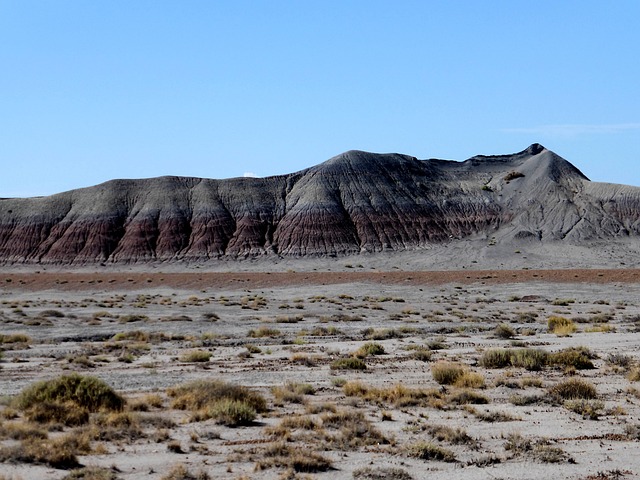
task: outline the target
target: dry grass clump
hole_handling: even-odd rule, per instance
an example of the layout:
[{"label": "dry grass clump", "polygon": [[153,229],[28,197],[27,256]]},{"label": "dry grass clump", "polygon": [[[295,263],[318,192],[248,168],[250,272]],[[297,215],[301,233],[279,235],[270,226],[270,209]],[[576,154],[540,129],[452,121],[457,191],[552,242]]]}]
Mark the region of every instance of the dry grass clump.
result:
[{"label": "dry grass clump", "polygon": [[463,376],[466,371],[466,367],[457,363],[441,361],[431,366],[431,372],[433,377],[436,382],[442,385],[454,385],[458,379]]},{"label": "dry grass clump", "polygon": [[239,386],[216,380],[195,381],[167,389],[168,395],[173,398],[172,407],[178,409],[194,411],[193,421],[199,421],[213,418],[223,425],[233,426],[250,424],[255,418],[256,414],[266,411],[267,406],[266,401],[260,394],[243,386]]},{"label": "dry grass clump", "polygon": [[335,448],[345,450],[353,450],[363,446],[390,444],[392,440],[386,437],[367,420],[361,411],[345,410],[340,410],[335,412],[327,412],[320,417],[322,426],[329,431],[324,434],[323,442],[328,444]]},{"label": "dry grass clump", "polygon": [[597,400],[576,399],[574,400],[566,400],[563,405],[567,409],[582,416],[584,419],[597,420],[604,409],[604,402]]},{"label": "dry grass clump", "polygon": [[89,421],[89,409],[79,406],[73,402],[57,402],[43,401],[45,402],[37,403],[25,410],[25,417],[30,421],[43,424],[50,423],[56,423],[68,426],[77,426],[85,424]]},{"label": "dry grass clump", "polygon": [[573,368],[577,370],[592,369],[595,367],[591,359],[597,357],[585,347],[575,347],[561,350],[561,351],[550,354],[548,361],[549,364],[558,366],[562,366],[566,368]]},{"label": "dry grass clump", "polygon": [[590,399],[595,399],[597,396],[597,391],[594,385],[580,378],[573,378],[559,383],[552,387],[549,391],[552,395],[563,400]]},{"label": "dry grass clump", "polygon": [[90,449],[89,443],[87,437],[76,435],[66,435],[53,439],[38,439],[30,438],[22,440],[19,445],[7,446],[0,449],[0,463],[20,463],[46,465],[56,468],[68,469],[79,466],[77,455],[89,453]]},{"label": "dry grass clump", "polygon": [[515,330],[507,324],[501,323],[495,328],[494,333],[494,337],[502,339],[509,339],[513,338],[516,334]]},{"label": "dry grass clump", "polygon": [[513,367],[524,368],[530,371],[537,371],[542,369],[547,363],[549,354],[543,350],[537,349],[524,348],[522,349],[493,349],[485,351],[480,360],[480,365],[486,368],[498,368]]},{"label": "dry grass clump", "polygon": [[263,450],[262,454],[262,458],[256,463],[255,470],[258,471],[274,467],[289,469],[293,470],[294,472],[309,473],[323,472],[332,469],[332,461],[329,459],[317,453],[299,449],[282,442],[278,442],[270,445]]},{"label": "dry grass clump", "polygon": [[341,358],[334,361],[330,364],[331,370],[366,370],[366,364],[361,358],[353,357],[349,357],[347,358]]},{"label": "dry grass clump", "polygon": [[27,344],[31,343],[31,339],[28,335],[24,334],[0,334],[0,344]]},{"label": "dry grass clump", "polygon": [[488,397],[468,389],[466,389],[455,392],[448,397],[447,402],[458,405],[475,404],[488,404],[490,401]]},{"label": "dry grass clump", "polygon": [[548,331],[558,336],[569,336],[577,331],[577,327],[573,321],[564,317],[558,316],[551,316],[548,320]]},{"label": "dry grass clump", "polygon": [[543,463],[565,463],[563,462],[575,463],[573,459],[565,452],[560,448],[547,445],[538,445],[534,447],[531,453],[532,457],[537,460]]},{"label": "dry grass clump", "polygon": [[443,425],[431,425],[427,427],[427,432],[438,441],[443,441],[455,445],[475,445],[476,441],[468,435],[468,433],[463,429],[459,427],[454,428]]},{"label": "dry grass clump", "polygon": [[84,467],[82,468],[73,470],[62,478],[62,480],[118,480],[118,477],[113,469],[109,469],[100,467]]},{"label": "dry grass clump", "polygon": [[479,373],[470,371],[464,371],[463,374],[458,377],[454,383],[454,386],[461,388],[483,388],[485,385],[485,380],[483,375]]},{"label": "dry grass clump", "polygon": [[281,334],[280,330],[274,329],[266,326],[262,326],[257,329],[251,329],[248,333],[248,337],[255,338],[273,337],[278,336]]},{"label": "dry grass clump", "polygon": [[209,361],[213,353],[203,350],[193,350],[195,351],[186,352],[180,356],[179,361],[187,363],[200,363],[209,362]]},{"label": "dry grass clump", "polygon": [[5,422],[0,425],[0,439],[11,439],[15,440],[34,439],[44,439],[48,438],[48,433],[39,426],[24,422]]},{"label": "dry grass clump", "polygon": [[187,469],[183,464],[179,464],[172,467],[170,471],[165,475],[161,477],[161,480],[210,480],[211,477],[204,471],[202,470],[194,474]]},{"label": "dry grass clump", "polygon": [[452,451],[430,442],[418,442],[408,447],[408,452],[410,456],[425,460],[438,460],[446,462],[457,462],[455,455]]},{"label": "dry grass clump", "polygon": [[400,468],[394,467],[364,467],[353,471],[352,476],[353,480],[413,480],[413,477],[406,471]]},{"label": "dry grass clump", "polygon": [[367,342],[359,347],[353,354],[356,357],[361,358],[365,358],[369,356],[376,355],[381,355],[385,353],[384,346],[379,343],[375,342]]},{"label": "dry grass clump", "polygon": [[372,402],[382,402],[392,404],[397,407],[402,407],[420,405],[429,405],[435,401],[441,399],[442,395],[439,391],[435,390],[412,389],[407,387],[400,383],[388,388],[377,388],[368,386],[361,382],[355,381],[347,382],[343,387],[343,391],[347,397],[359,397]]},{"label": "dry grass clump", "polygon": [[627,380],[634,382],[639,381],[640,381],[640,366],[633,366],[629,371],[626,376]]},{"label": "dry grass clump", "polygon": [[62,376],[51,380],[38,382],[24,389],[13,401],[15,408],[25,411],[27,417],[42,423],[59,422],[68,425],[76,425],[87,422],[89,412],[106,411],[121,411],[126,401],[109,386],[98,378],[72,374],[67,376]]},{"label": "dry grass clump", "polygon": [[305,399],[305,395],[312,395],[316,392],[312,385],[303,383],[289,382],[282,386],[276,386],[272,387],[271,391],[274,396],[275,403],[278,405],[282,405],[287,402],[290,403],[304,403]]},{"label": "dry grass clump", "polygon": [[411,351],[410,357],[415,360],[419,361],[426,362],[430,361],[433,355],[432,350],[427,347],[423,346],[416,345],[412,345],[406,348]]}]

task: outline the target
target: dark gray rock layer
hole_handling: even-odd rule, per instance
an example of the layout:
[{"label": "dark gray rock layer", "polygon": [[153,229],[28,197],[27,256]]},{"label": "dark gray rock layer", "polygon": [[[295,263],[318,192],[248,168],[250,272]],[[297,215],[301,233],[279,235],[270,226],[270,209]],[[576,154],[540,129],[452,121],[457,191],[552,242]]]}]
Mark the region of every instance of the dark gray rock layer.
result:
[{"label": "dark gray rock layer", "polygon": [[164,177],[141,180],[113,180],[100,185],[40,198],[0,199],[0,262],[58,263],[141,262],[152,260],[201,260],[213,258],[277,254],[287,256],[318,256],[409,249],[474,235],[500,233],[502,237],[522,241],[562,240],[580,242],[617,236],[639,235],[640,229],[640,188],[592,183],[573,165],[536,143],[520,153],[502,156],[477,156],[463,162],[418,159],[404,155],[350,151],[301,172],[265,178],[241,178],[222,180],[176,177]]}]

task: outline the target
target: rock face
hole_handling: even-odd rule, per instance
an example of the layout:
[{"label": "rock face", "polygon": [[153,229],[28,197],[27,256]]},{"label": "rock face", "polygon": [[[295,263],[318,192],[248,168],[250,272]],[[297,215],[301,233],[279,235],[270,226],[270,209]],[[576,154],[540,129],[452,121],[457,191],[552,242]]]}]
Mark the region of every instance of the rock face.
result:
[{"label": "rock face", "polygon": [[565,160],[536,143],[520,153],[503,156],[477,156],[463,162],[418,159],[404,155],[350,151],[301,172],[265,178],[241,178],[222,180],[176,177],[164,177],[141,180],[113,180],[97,186],[65,192],[47,197],[0,200],[0,263],[59,263],[142,262],[152,260],[191,260],[272,254],[287,256],[332,255],[407,249],[475,235],[494,235],[519,241],[539,241],[556,240],[580,242],[617,236],[634,236],[640,234],[640,188],[590,182],[581,172]]}]

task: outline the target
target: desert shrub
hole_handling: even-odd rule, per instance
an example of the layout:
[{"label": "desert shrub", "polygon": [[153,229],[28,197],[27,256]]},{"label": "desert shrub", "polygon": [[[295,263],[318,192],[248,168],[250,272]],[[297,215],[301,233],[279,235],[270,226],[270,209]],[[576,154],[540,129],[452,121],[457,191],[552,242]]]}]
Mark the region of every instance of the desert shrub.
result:
[{"label": "desert shrub", "polygon": [[593,356],[589,350],[583,347],[577,348],[568,348],[551,354],[549,360],[549,364],[567,367],[572,367],[578,370],[585,369],[591,369],[595,368],[591,360]]},{"label": "desert shrub", "polygon": [[332,469],[332,464],[331,460],[317,453],[298,449],[288,445],[283,442],[278,442],[267,447],[262,453],[262,457],[256,465],[256,470],[260,470],[272,467],[277,467],[290,469],[296,472],[305,473],[311,473],[322,472]]},{"label": "desert shrub", "polygon": [[363,467],[353,471],[352,476],[353,480],[413,480],[413,477],[405,470],[395,467]]},{"label": "desert shrub", "polygon": [[262,326],[257,329],[253,329],[248,332],[248,336],[254,338],[273,337],[278,336],[282,333],[279,330],[264,326]]},{"label": "desert shrub", "polygon": [[142,321],[148,321],[149,317],[145,315],[135,314],[132,314],[128,315],[124,315],[118,318],[118,323],[124,324],[125,323],[130,323]]},{"label": "desert shrub", "polygon": [[563,405],[567,409],[578,414],[582,415],[584,419],[596,420],[598,419],[604,406],[604,402],[597,400],[576,399],[574,400],[566,400]]},{"label": "desert shrub", "polygon": [[329,365],[332,370],[362,370],[366,369],[366,364],[362,359],[355,357],[344,358],[338,359],[334,361]]},{"label": "desert shrub", "polygon": [[40,311],[40,315],[46,317],[62,318],[65,316],[64,313],[58,310],[45,310],[41,312]]},{"label": "desert shrub", "polygon": [[236,418],[240,422],[249,417],[252,410],[254,415],[266,411],[267,405],[263,396],[243,386],[239,386],[217,380],[200,380],[187,383],[167,390],[168,395],[173,398],[172,407],[177,409],[190,410],[197,414],[196,419],[217,418],[223,423],[230,419]]},{"label": "desert shrub", "polygon": [[194,350],[196,351],[187,352],[180,356],[180,361],[187,363],[210,362],[209,361],[212,355],[211,352],[206,351],[202,350]]},{"label": "desert shrub", "polygon": [[485,351],[480,360],[480,365],[486,368],[503,368],[511,366],[515,367],[524,368],[530,371],[534,371],[542,369],[547,362],[548,356],[547,352],[540,349],[535,349],[526,348],[522,349],[493,349]]},{"label": "desert shrub", "polygon": [[354,352],[354,356],[361,358],[365,358],[372,355],[381,355],[385,353],[384,346],[378,343],[374,342],[367,342],[361,346]]},{"label": "desert shrub", "polygon": [[129,412],[112,412],[98,414],[92,421],[94,428],[90,432],[94,440],[108,441],[129,440],[134,440],[145,437],[142,428],[140,415]]},{"label": "desert shrub", "polygon": [[409,446],[409,452],[410,456],[425,460],[439,460],[447,462],[455,462],[456,460],[455,454],[451,451],[433,443],[427,442],[419,442]]},{"label": "desert shrub", "polygon": [[537,395],[526,395],[514,394],[509,397],[509,402],[516,406],[524,406],[536,404],[542,402],[543,398]]},{"label": "desert shrub", "polygon": [[437,383],[444,385],[453,385],[465,372],[465,367],[460,364],[449,362],[438,362],[431,366],[431,372],[434,379]]},{"label": "desert shrub", "polygon": [[215,419],[217,423],[228,426],[233,426],[248,425],[252,423],[256,416],[256,410],[246,401],[223,399],[218,401],[206,410],[206,417]]},{"label": "desert shrub", "polygon": [[54,468],[60,468],[65,469],[79,466],[77,456],[88,453],[90,449],[88,441],[83,437],[75,435],[66,435],[53,439],[25,439],[21,441],[19,445],[10,446],[0,449],[0,462],[6,463],[10,462],[31,464],[48,465]]},{"label": "desert shrub", "polygon": [[494,336],[501,339],[509,339],[513,338],[516,334],[515,330],[510,326],[504,323],[500,323],[495,329],[494,332]]},{"label": "desert shrub", "polygon": [[372,402],[383,402],[392,404],[398,407],[402,407],[418,405],[426,405],[435,399],[439,399],[443,396],[437,390],[426,390],[409,388],[400,383],[388,388],[377,388],[368,386],[361,382],[354,381],[345,383],[342,390],[346,396],[353,397],[359,397]]},{"label": "desert shrub", "polygon": [[277,323],[281,323],[286,324],[297,323],[303,320],[303,316],[301,315],[278,315],[275,319],[276,324]]},{"label": "desert shrub", "polygon": [[473,414],[476,418],[482,421],[490,423],[499,422],[509,422],[517,419],[509,413],[497,410],[488,411],[478,410],[470,406],[466,406],[465,408],[468,412]]},{"label": "desert shrub", "polygon": [[166,475],[162,476],[160,480],[210,480],[211,477],[204,471],[200,471],[195,474],[190,471],[182,464],[179,464],[172,467]]},{"label": "desert shrub", "polygon": [[25,344],[31,343],[31,339],[28,335],[24,334],[0,334],[0,344],[6,344],[27,343]]},{"label": "desert shrub", "polygon": [[607,363],[617,366],[617,367],[628,368],[632,365],[633,361],[633,357],[619,353],[610,353],[607,357]]},{"label": "desert shrub", "polygon": [[145,342],[149,340],[149,334],[140,330],[131,330],[133,331],[121,332],[115,334],[112,338],[112,340],[117,342],[120,341],[126,341],[128,340],[141,342]]},{"label": "desert shrub", "polygon": [[504,450],[511,452],[515,456],[517,456],[528,452],[532,450],[533,446],[531,440],[523,436],[519,433],[511,433],[506,437],[506,441],[504,445]]},{"label": "desert shrub", "polygon": [[285,402],[294,403],[304,403],[305,399],[304,396],[314,394],[315,390],[312,385],[300,383],[289,382],[282,386],[274,386],[271,390],[275,400],[280,405]]},{"label": "desert shrub", "polygon": [[95,412],[100,410],[119,411],[124,407],[125,400],[103,381],[95,377],[72,374],[63,376],[50,380],[37,382],[26,388],[16,398],[14,404],[16,408],[24,410],[46,402],[63,404],[72,403],[91,412]]},{"label": "desert shrub", "polygon": [[485,384],[483,375],[476,372],[466,371],[458,377],[454,383],[455,386],[461,388],[482,388]]},{"label": "desert shrub", "polygon": [[554,463],[573,462],[570,456],[560,448],[547,445],[538,445],[534,447],[531,453],[534,459],[544,463]]},{"label": "desert shrub", "polygon": [[580,378],[573,378],[557,384],[550,389],[550,392],[553,396],[558,397],[563,400],[588,399],[595,399],[597,396],[597,392],[594,385]]},{"label": "desert shrub", "polygon": [[62,478],[62,480],[119,480],[114,470],[101,467],[84,467],[82,468],[73,470]]},{"label": "desert shrub", "polygon": [[45,401],[35,404],[25,410],[25,417],[30,421],[38,423],[59,423],[68,426],[76,426],[84,424],[89,421],[89,409],[80,406],[73,402],[58,402]]},{"label": "desert shrub", "polygon": [[406,349],[411,350],[410,357],[415,360],[425,362],[427,362],[431,360],[433,354],[431,350],[426,347],[422,346],[411,346]]},{"label": "desert shrub", "polygon": [[443,425],[431,425],[427,427],[427,432],[438,441],[445,441],[454,445],[475,445],[476,441],[468,435],[468,433],[462,428],[458,427],[454,428]]},{"label": "desert shrub", "polygon": [[564,317],[558,316],[551,316],[548,320],[548,331],[559,336],[567,336],[577,331],[577,327],[573,321]]},{"label": "desert shrub", "polygon": [[484,395],[478,393],[470,390],[465,389],[451,394],[448,398],[448,402],[458,405],[473,404],[489,404],[489,398]]},{"label": "desert shrub", "polygon": [[217,313],[211,312],[206,312],[202,314],[202,318],[205,320],[209,321],[214,322],[220,319],[219,315]]},{"label": "desert shrub", "polygon": [[636,381],[640,381],[640,367],[638,366],[634,366],[636,367],[631,368],[626,377],[629,381],[635,382]]},{"label": "desert shrub", "polygon": [[388,444],[392,441],[379,431],[371,422],[367,420],[362,412],[350,410],[342,410],[334,412],[328,412],[322,415],[320,419],[325,431],[323,442],[337,449],[346,450],[353,450],[363,446]]},{"label": "desert shrub", "polygon": [[24,440],[25,439],[44,439],[48,438],[47,431],[44,430],[39,426],[24,422],[20,422],[16,423],[4,423],[0,424],[0,439]]},{"label": "desert shrub", "polygon": [[517,171],[514,171],[510,172],[503,178],[505,182],[509,182],[515,179],[525,177],[525,174],[522,173]]}]

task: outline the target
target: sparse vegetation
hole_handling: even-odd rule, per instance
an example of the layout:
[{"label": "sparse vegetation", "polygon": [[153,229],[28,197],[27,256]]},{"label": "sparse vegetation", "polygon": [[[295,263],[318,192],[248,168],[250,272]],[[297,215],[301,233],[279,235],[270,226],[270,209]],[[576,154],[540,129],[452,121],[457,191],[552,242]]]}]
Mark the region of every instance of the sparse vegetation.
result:
[{"label": "sparse vegetation", "polygon": [[437,460],[447,462],[455,462],[456,460],[455,454],[452,451],[433,443],[425,442],[419,442],[409,446],[409,455],[424,460]]}]

